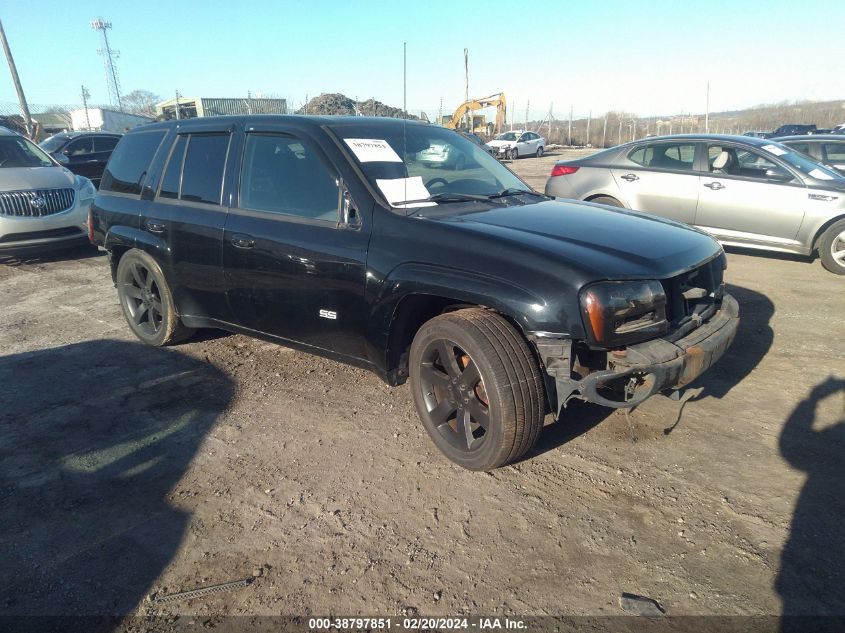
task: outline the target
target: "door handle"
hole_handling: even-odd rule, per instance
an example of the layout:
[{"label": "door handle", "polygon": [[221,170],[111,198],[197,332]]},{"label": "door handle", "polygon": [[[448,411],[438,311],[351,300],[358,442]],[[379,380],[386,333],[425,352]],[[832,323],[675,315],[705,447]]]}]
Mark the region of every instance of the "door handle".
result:
[{"label": "door handle", "polygon": [[153,233],[159,234],[164,232],[165,228],[165,224],[160,222],[150,220],[146,222],[146,226],[149,231]]},{"label": "door handle", "polygon": [[704,186],[709,188],[714,191],[724,189],[725,187],[724,185],[719,182],[713,182],[711,183],[705,183]]},{"label": "door handle", "polygon": [[638,180],[640,180],[638,176],[634,174],[628,174],[621,176],[622,179],[631,182]]},{"label": "door handle", "polygon": [[236,234],[231,237],[231,244],[237,248],[245,249],[249,249],[253,248],[254,244],[254,239],[248,235],[240,234]]},{"label": "door handle", "polygon": [[97,159],[89,159],[91,160],[87,160],[86,163],[96,163],[100,161]]}]

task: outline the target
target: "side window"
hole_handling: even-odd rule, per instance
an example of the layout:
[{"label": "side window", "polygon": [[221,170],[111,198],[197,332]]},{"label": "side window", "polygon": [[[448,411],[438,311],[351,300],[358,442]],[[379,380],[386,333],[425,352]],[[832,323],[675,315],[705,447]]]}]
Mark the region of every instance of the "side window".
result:
[{"label": "side window", "polygon": [[230,137],[230,133],[213,133],[211,134],[192,134],[189,139],[184,161],[180,199],[185,201],[198,202],[210,204],[220,204],[222,193],[223,177]]},{"label": "side window", "polygon": [[240,207],[313,219],[337,222],[339,195],[337,180],[328,167],[316,154],[310,145],[288,135],[254,133],[247,135],[240,188]]},{"label": "side window", "polygon": [[665,144],[651,145],[634,150],[629,156],[630,160],[645,167],[689,171],[693,170],[695,151],[695,144]]},{"label": "side window", "polygon": [[187,135],[179,135],[171,152],[163,177],[159,193],[159,197],[169,199],[178,199],[181,180],[183,160],[187,143]]},{"label": "side window", "polygon": [[79,156],[93,153],[94,150],[93,145],[93,139],[89,137],[71,141],[67,146],[64,152],[67,156]]},{"label": "side window", "polygon": [[824,154],[828,161],[840,163],[845,162],[845,142],[841,143],[826,143],[824,146]]},{"label": "side window", "polygon": [[163,129],[149,132],[140,132],[127,135],[120,140],[108,162],[101,181],[100,191],[109,191],[118,193],[139,194],[151,162],[166,133]]},{"label": "side window", "polygon": [[796,151],[804,154],[810,157],[810,147],[808,143],[794,143],[789,145],[790,148]]},{"label": "side window", "polygon": [[712,145],[708,147],[708,156],[711,173],[737,176],[767,181],[766,172],[770,169],[778,171],[784,171],[778,165],[761,154],[750,150],[728,146]]},{"label": "side window", "polygon": [[96,137],[92,140],[94,144],[93,149],[94,152],[107,152],[113,150],[117,143],[119,139],[116,137]]}]

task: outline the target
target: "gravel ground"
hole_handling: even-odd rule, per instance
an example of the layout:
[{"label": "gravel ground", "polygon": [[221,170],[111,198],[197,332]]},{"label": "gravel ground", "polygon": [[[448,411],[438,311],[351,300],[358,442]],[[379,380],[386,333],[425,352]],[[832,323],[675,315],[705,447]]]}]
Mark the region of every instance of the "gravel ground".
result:
[{"label": "gravel ground", "polygon": [[[677,402],[656,397],[627,415],[588,405],[573,406],[558,423],[549,418],[537,449],[518,464],[487,474],[467,472],[444,461],[419,425],[407,386],[393,390],[365,371],[240,336],[211,332],[169,350],[144,348],[131,336],[118,307],[105,256],[83,251],[43,259],[0,262],[0,558],[1,614],[158,614],[213,618],[229,614],[619,615],[622,591],[651,596],[671,615],[844,613],[845,503],[839,492],[845,476],[845,324],[842,280],[809,259],[730,252],[727,280],[742,309],[741,329],[728,355]],[[162,605],[145,598],[253,576],[247,588]],[[516,161],[514,169],[540,190],[557,155]]]}]

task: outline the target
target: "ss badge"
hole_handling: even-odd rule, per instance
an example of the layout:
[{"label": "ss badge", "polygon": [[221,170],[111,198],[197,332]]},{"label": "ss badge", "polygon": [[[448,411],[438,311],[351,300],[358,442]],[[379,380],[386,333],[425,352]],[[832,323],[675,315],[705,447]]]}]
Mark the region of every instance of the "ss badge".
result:
[{"label": "ss badge", "polygon": [[337,312],[323,309],[319,309],[319,316],[326,319],[335,320],[337,319]]}]

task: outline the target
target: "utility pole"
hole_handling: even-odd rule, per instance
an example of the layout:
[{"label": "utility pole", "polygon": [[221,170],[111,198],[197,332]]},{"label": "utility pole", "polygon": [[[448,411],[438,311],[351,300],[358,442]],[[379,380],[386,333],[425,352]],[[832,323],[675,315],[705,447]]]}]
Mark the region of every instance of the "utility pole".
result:
[{"label": "utility pole", "polygon": [[24,124],[29,137],[33,137],[34,131],[34,127],[22,87],[7,39],[2,24],[0,20],[0,38],[10,70],[17,94]]},{"label": "utility pole", "polygon": [[[465,76],[465,103],[469,102],[468,79],[468,49],[464,47],[463,54],[464,52]],[[471,117],[472,115],[470,110],[465,111],[465,121],[464,123],[468,131],[472,132]]]},{"label": "utility pole", "polygon": [[407,43],[403,41],[403,118],[407,119],[407,93],[406,89],[407,83],[407,53],[406,55],[407,47]]},{"label": "utility pole", "polygon": [[705,132],[709,134],[709,99],[710,93],[709,80],[706,85],[706,100],[705,123]]},{"label": "utility pole", "polygon": [[572,146],[572,138],[571,134],[572,124],[573,108],[571,104],[568,125],[568,136],[567,140],[568,142],[568,146]]},{"label": "utility pole", "polygon": [[175,93],[175,110],[176,120],[180,120],[180,114],[179,99],[181,95],[180,94],[178,90],[176,90]]},{"label": "utility pole", "polygon": [[602,148],[606,147],[607,124],[608,122],[608,114],[606,113],[604,118],[604,122],[602,138]]},{"label": "utility pole", "polygon": [[86,122],[86,130],[90,131],[91,129],[87,99],[90,97],[90,94],[83,84],[81,87],[81,95],[85,112]]},{"label": "utility pole", "polygon": [[527,102],[526,106],[525,117],[525,122],[524,129],[526,129],[527,131],[528,125],[527,127],[530,102],[530,98]]},{"label": "utility pole", "polygon": [[618,140],[618,144],[620,144],[621,146],[622,140],[622,127],[623,123],[621,117],[621,115],[619,119]]},{"label": "utility pole", "polygon": [[590,109],[588,116],[587,126],[586,131],[586,144],[589,145],[591,144],[590,140],[590,136],[591,118],[592,111]]}]

